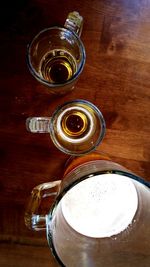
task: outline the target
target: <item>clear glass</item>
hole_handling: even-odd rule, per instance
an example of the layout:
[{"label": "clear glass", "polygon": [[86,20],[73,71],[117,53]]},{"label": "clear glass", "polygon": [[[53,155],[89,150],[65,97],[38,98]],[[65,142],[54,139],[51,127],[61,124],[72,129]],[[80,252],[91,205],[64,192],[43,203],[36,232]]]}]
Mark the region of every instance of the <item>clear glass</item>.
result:
[{"label": "clear glass", "polygon": [[90,152],[96,149],[101,142],[104,137],[106,128],[105,121],[101,112],[97,107],[88,101],[82,100],[75,100],[63,104],[63,105],[57,108],[52,117],[31,117],[26,120],[26,126],[29,131],[35,133],[49,133],[52,140],[58,149],[67,154],[74,155],[82,155]]},{"label": "clear glass", "polygon": [[[55,198],[52,203],[48,202],[47,211],[46,215],[37,214],[39,209],[34,207],[41,206],[41,201],[37,201],[37,196],[46,196],[46,191],[50,197],[49,190],[44,187],[44,193],[42,193],[42,184],[33,191],[30,203],[33,202],[28,207],[25,217],[27,227],[36,230],[41,230],[37,226],[35,218],[45,218],[45,226],[48,243],[56,259],[61,266],[69,266],[76,267],[81,266],[85,267],[89,266],[100,267],[127,267],[149,267],[150,257],[150,229],[149,225],[150,219],[150,183],[145,181],[140,177],[132,173],[122,166],[111,161],[108,157],[95,152],[85,156],[71,159],[67,164],[61,181],[56,181],[57,185],[52,183],[46,183],[47,188],[53,188],[55,192]],[[91,186],[95,178],[100,181],[94,188],[95,192],[102,192],[94,197],[89,194],[86,200],[86,209],[83,204],[84,196],[92,187],[88,188],[86,182],[90,181]],[[92,216],[88,217],[83,217],[93,213],[94,209],[99,216],[98,225],[96,220],[92,220]],[[97,226],[101,225],[99,235],[92,236],[94,230],[96,229],[92,226],[93,222]],[[75,198],[68,203],[66,199],[71,196],[72,191],[76,192]],[[91,227],[92,234],[85,234],[82,231],[86,231],[88,225]],[[79,189],[83,182],[86,189],[81,193]],[[83,211],[75,214],[74,213],[77,206]],[[121,212],[119,217],[117,213],[115,218],[114,214],[117,208]],[[82,230],[78,230],[81,220],[83,220]],[[106,231],[105,225],[111,227],[111,232]],[[74,215],[76,215],[75,220],[73,225],[72,219]],[[71,208],[67,210],[67,206],[64,206],[64,202]],[[118,195],[117,185],[120,191]],[[116,204],[113,207],[112,203]],[[114,222],[112,219],[114,216]]]},{"label": "clear glass", "polygon": [[86,55],[84,46],[79,36],[80,36],[82,29],[83,23],[83,19],[78,12],[74,11],[74,12],[69,13],[65,23],[64,28],[58,27],[57,26],[45,29],[38,33],[34,38],[31,43],[28,47],[27,56],[27,62],[29,69],[31,73],[39,82],[47,87],[51,93],[58,94],[64,94],[73,89],[76,82],[79,76],[83,69],[85,62]]}]

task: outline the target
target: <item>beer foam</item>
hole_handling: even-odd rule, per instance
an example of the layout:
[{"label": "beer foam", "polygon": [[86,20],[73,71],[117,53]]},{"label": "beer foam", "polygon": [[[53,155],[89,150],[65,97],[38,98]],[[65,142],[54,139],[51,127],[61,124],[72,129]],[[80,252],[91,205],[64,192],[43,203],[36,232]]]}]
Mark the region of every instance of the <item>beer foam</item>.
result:
[{"label": "beer foam", "polygon": [[91,177],[82,181],[69,190],[61,200],[61,206],[63,215],[68,224],[75,230],[81,234],[92,237],[98,238],[109,237],[118,234],[123,231],[131,224],[136,212],[138,205],[138,197],[136,189],[134,184],[130,178],[121,175],[113,174],[103,174]]}]

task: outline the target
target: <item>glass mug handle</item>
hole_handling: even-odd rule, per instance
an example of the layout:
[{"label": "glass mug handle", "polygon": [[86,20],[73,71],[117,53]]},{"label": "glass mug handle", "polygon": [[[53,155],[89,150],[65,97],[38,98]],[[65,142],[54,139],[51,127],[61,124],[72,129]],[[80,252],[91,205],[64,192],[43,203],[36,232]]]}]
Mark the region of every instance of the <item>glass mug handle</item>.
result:
[{"label": "glass mug handle", "polygon": [[30,229],[37,231],[46,229],[46,219],[47,215],[39,214],[40,213],[40,209],[42,205],[42,199],[55,196],[58,194],[61,181],[62,180],[58,180],[56,181],[50,182],[41,184],[35,187],[34,188],[31,193],[31,194],[25,213],[25,225]]},{"label": "glass mug handle", "polygon": [[51,117],[29,117],[28,119],[27,117],[26,123],[26,127],[29,132],[36,133],[50,133],[50,127]]},{"label": "glass mug handle", "polygon": [[76,33],[79,37],[81,36],[83,25],[83,17],[76,11],[71,12],[69,13],[65,22],[64,27],[65,27]]}]

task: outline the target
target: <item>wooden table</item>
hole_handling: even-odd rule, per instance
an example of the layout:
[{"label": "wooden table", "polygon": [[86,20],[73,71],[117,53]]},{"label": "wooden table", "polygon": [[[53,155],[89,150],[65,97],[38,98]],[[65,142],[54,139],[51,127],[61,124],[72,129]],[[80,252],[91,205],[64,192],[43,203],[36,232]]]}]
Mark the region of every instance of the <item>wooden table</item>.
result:
[{"label": "wooden table", "polygon": [[[7,2],[1,8],[1,61],[0,68],[1,78],[0,95],[1,99],[0,158],[0,240],[1,246],[0,251],[0,266],[5,267],[39,267],[58,266],[49,250],[46,240],[45,233],[33,233],[24,226],[24,211],[26,202],[32,188],[37,184],[61,178],[63,166],[68,156],[62,153],[55,148],[48,135],[33,134],[26,132],[25,121],[28,116],[49,116],[59,104],[75,99],[85,99],[92,102],[100,108],[105,118],[107,127],[106,135],[99,149],[105,152],[114,160],[140,175],[146,180],[150,180],[149,172],[150,164],[150,146],[149,142],[150,128],[150,20],[150,0],[134,0],[130,1],[122,0],[86,0],[80,1],[60,0],[28,0]],[[85,46],[87,57],[84,70],[76,86],[75,90],[68,94],[60,97],[49,94],[30,74],[26,64],[26,47],[36,33],[44,28],[56,25],[63,25],[68,13],[76,9],[84,18],[84,26],[82,34],[82,40]]]}]

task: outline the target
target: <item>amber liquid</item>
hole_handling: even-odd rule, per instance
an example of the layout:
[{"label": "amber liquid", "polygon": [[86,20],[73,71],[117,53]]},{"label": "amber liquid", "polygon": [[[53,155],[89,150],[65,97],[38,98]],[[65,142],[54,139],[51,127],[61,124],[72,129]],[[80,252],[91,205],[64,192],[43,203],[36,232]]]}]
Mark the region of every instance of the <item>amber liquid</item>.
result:
[{"label": "amber liquid", "polygon": [[68,111],[62,119],[62,120],[61,124],[62,130],[66,135],[71,137],[74,138],[78,138],[82,136],[84,136],[84,133],[85,135],[87,131],[89,126],[88,123],[89,123],[87,118],[85,114],[84,113],[77,110],[72,110],[74,111]]},{"label": "amber liquid", "polygon": [[47,53],[42,59],[40,63],[39,70],[40,75],[44,78],[43,79],[51,83],[55,83],[57,84],[64,83],[72,78],[72,76],[76,73],[77,69],[77,66],[76,61],[72,55],[67,51],[58,49],[56,49]]},{"label": "amber liquid", "polygon": [[105,154],[101,152],[97,151],[93,152],[90,152],[92,153],[83,156],[75,157],[70,157],[66,163],[64,171],[64,176],[62,177],[64,177],[73,170],[80,166],[85,164],[89,162],[92,162],[100,160],[104,160],[109,161],[111,160],[108,155]]}]

